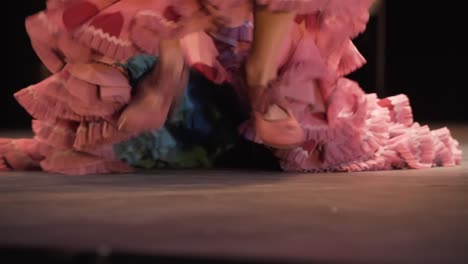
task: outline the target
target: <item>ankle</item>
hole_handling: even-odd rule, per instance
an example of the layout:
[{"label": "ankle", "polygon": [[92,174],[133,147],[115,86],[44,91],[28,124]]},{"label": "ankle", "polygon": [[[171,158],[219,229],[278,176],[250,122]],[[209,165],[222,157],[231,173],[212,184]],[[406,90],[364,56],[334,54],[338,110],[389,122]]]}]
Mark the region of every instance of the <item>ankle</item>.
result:
[{"label": "ankle", "polygon": [[247,84],[249,87],[264,86],[268,85],[268,83],[277,77],[276,67],[270,66],[273,64],[261,64],[257,63],[257,60],[253,59],[248,59],[245,66]]}]

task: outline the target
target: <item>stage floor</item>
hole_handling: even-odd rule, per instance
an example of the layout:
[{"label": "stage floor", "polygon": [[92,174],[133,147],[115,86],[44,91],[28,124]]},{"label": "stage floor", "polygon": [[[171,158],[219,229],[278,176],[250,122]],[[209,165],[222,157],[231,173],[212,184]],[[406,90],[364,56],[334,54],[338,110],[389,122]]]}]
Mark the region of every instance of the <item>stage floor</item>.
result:
[{"label": "stage floor", "polygon": [[107,175],[74,177],[41,173],[0,173],[0,244],[6,248],[39,248],[67,250],[78,252],[123,252],[135,254],[193,256],[254,260],[314,263],[370,263],[468,263],[468,154],[468,125],[454,125],[449,127],[460,142],[465,153],[462,167],[376,172],[324,174],[292,174],[244,171],[157,171],[123,175]]}]

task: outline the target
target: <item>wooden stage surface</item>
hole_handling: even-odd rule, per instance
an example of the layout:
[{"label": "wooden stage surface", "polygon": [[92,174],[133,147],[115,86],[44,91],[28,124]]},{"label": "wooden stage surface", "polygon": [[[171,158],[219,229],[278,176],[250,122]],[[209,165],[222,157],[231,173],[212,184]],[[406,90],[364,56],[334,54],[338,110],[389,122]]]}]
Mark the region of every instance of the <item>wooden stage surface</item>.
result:
[{"label": "wooden stage surface", "polygon": [[1,173],[0,178],[0,244],[11,257],[14,250],[38,248],[80,252],[97,252],[99,256],[109,256],[114,252],[138,255],[203,257],[224,260],[240,260],[269,263],[386,263],[468,263],[468,125],[448,126],[460,141],[465,154],[462,166],[458,167],[377,172],[324,174],[295,174],[243,171],[158,171],[121,175],[107,175],[74,177],[41,173]]}]

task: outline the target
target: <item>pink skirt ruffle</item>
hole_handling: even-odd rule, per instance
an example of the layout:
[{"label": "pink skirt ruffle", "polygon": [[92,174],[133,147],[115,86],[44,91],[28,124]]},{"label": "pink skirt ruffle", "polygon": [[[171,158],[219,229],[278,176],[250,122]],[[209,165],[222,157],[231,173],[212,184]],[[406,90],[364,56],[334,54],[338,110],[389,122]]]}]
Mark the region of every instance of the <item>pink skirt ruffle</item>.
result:
[{"label": "pink skirt ruffle", "polygon": [[116,159],[113,152],[112,145],[135,136],[135,134],[125,133],[117,130],[115,121],[123,108],[130,100],[131,87],[125,75],[120,69],[106,64],[95,62],[96,63],[66,65],[64,69],[41,82],[21,90],[15,94],[17,100],[34,119],[32,126],[35,138],[22,140],[2,139],[0,143],[0,155],[3,159],[1,168],[6,169],[24,170],[29,169],[41,169],[52,172],[79,175],[84,174],[122,172],[128,172],[132,169],[126,164]]},{"label": "pink skirt ruffle", "polygon": [[[143,53],[158,54],[158,44],[160,39],[181,34],[183,51],[188,64],[215,72],[209,76],[216,82],[224,82],[227,77],[223,67],[218,62],[216,48],[210,38],[204,32],[186,33],[183,28],[193,28],[194,23],[185,24],[193,13],[200,11],[197,5],[190,6],[187,0],[184,5],[173,6],[173,1],[87,0],[54,1],[49,0],[46,10],[26,19],[26,25],[33,47],[43,62],[54,74],[41,82],[21,90],[15,94],[16,99],[34,119],[33,126],[34,138],[25,140],[2,139],[0,146],[0,170],[42,169],[51,172],[71,174],[84,174],[112,172],[128,172],[130,167],[114,158],[113,144],[121,142],[137,135],[119,131],[116,126],[116,122],[123,107],[129,102],[131,95],[131,88],[126,75],[120,68],[110,66],[117,61],[125,61],[131,56]],[[151,24],[151,29],[158,35],[145,35],[145,39],[131,38],[140,26],[150,26],[139,20],[146,16],[157,14],[160,23]],[[184,19],[177,20],[179,15]]]},{"label": "pink skirt ruffle", "polygon": [[[352,38],[364,31],[369,17],[368,10],[373,1],[361,1],[349,3],[337,2],[332,1],[328,3],[326,8],[318,8],[323,5],[316,1],[265,1],[278,9],[282,5],[301,8],[303,4],[315,11],[308,11],[306,15],[297,16],[296,23],[284,38],[286,47],[278,51],[278,63],[281,67],[290,59],[292,52],[308,52],[319,53],[314,59],[319,58],[320,62],[316,63],[317,67],[325,67],[335,78],[344,76],[356,70],[365,64],[366,60],[352,43]],[[253,26],[250,21],[240,27],[231,29],[221,28],[216,32],[209,33],[215,40],[233,48],[225,50],[223,45],[217,45],[220,52],[219,58],[223,65],[230,69],[240,66],[239,60],[245,59],[246,53],[236,54],[232,50],[239,50],[239,43],[252,41],[252,31]],[[242,2],[234,1],[220,1],[212,0],[212,4],[218,7],[221,11],[225,10],[228,17],[233,6],[241,4],[250,4],[248,0]],[[300,48],[296,47],[299,43],[303,43]]]},{"label": "pink skirt ruffle", "polygon": [[[242,64],[248,51],[248,45],[252,40],[252,25],[248,22],[239,28],[224,29],[208,34],[199,31],[208,19],[196,1],[122,0],[48,0],[48,9],[27,19],[26,25],[33,47],[43,62],[54,74],[45,80],[15,93],[16,100],[33,116],[34,139],[0,139],[0,170],[20,170],[41,169],[52,172],[74,174],[129,172],[131,168],[114,158],[112,145],[136,135],[117,131],[116,121],[121,110],[129,102],[131,89],[124,71],[109,65],[116,61],[123,61],[136,54],[147,53],[158,56],[160,39],[168,37],[180,37],[186,62],[217,84],[230,80],[241,94],[243,90]],[[340,0],[257,0],[257,4],[266,5],[270,10],[298,11],[297,24],[284,38],[285,42],[279,53],[279,77],[273,82],[284,95],[292,111],[306,132],[307,140],[302,146],[291,150],[273,150],[285,171],[352,171],[403,168],[429,168],[435,166],[453,166],[461,163],[461,153],[457,141],[452,138],[448,129],[444,128],[433,131],[414,122],[408,97],[401,95],[380,99],[374,94],[366,95],[357,84],[343,77],[361,67],[366,61],[350,40],[365,29],[371,0],[344,1]],[[221,11],[226,12],[234,5],[252,5],[253,1],[211,0]],[[246,138],[261,144],[249,120],[239,129]]]},{"label": "pink skirt ruffle", "polygon": [[[413,121],[407,97],[402,95],[379,100],[374,94],[366,95],[356,83],[342,78],[337,84],[334,90],[335,96],[331,96],[327,102],[329,107],[325,118],[316,117],[315,120],[310,113],[307,119],[301,119],[297,109],[304,109],[296,102],[291,104],[292,108],[296,110],[296,115],[307,134],[307,141],[300,147],[290,150],[274,150],[275,154],[280,160],[282,168],[286,171],[305,172],[350,171],[402,169],[406,168],[417,169],[430,168],[436,166],[450,166],[459,165],[461,161],[461,153],[458,142],[452,138],[447,128],[431,131],[428,126],[421,126]],[[245,135],[249,138],[260,143],[251,129]],[[336,105],[339,111],[333,110]]]},{"label": "pink skirt ruffle", "polygon": [[[223,82],[225,78],[222,68],[215,59],[218,54],[214,45],[203,32],[211,18],[201,10],[196,0],[181,1],[159,0],[71,0],[65,1],[49,0],[47,9],[27,18],[25,24],[33,48],[39,57],[50,71],[54,73],[58,72],[68,63],[85,63],[95,60],[102,60],[104,56],[109,61],[117,61],[124,62],[133,56],[144,53],[156,56],[159,54],[159,43],[161,39],[170,38],[182,38],[182,44],[187,63],[192,66],[214,69],[219,73],[215,76],[216,82]],[[192,43],[195,38],[199,43],[193,47]]]},{"label": "pink skirt ruffle", "polygon": [[0,171],[21,170],[40,170],[40,161],[44,159],[44,156],[39,146],[38,147],[38,142],[32,139],[5,139],[1,138],[0,141]]},{"label": "pink skirt ruffle", "polygon": [[325,9],[329,0],[201,0],[202,4],[209,4],[219,10],[223,12],[228,12],[228,10],[231,10],[240,5],[247,5],[251,6],[256,5],[262,5],[273,11],[287,11],[296,12],[302,14],[315,13]]},{"label": "pink skirt ruffle", "polygon": [[[285,59],[280,61],[279,77],[271,83],[277,86],[289,103],[289,107],[305,131],[307,140],[302,146],[291,150],[273,150],[275,155],[279,158],[282,168],[287,171],[346,171],[379,170],[401,168],[429,168],[433,166],[453,166],[461,163],[461,153],[457,141],[453,139],[446,128],[432,131],[427,127],[414,122],[412,112],[408,98],[403,95],[380,99],[374,94],[365,94],[358,84],[343,77],[363,65],[365,61],[349,38],[344,38],[339,49],[327,54],[320,45],[321,32],[295,30],[289,33],[292,37],[288,48],[284,49],[280,55]],[[240,131],[247,139],[262,144],[254,130],[250,120],[240,126]],[[240,85],[237,90],[245,90]]]},{"label": "pink skirt ruffle", "polygon": [[212,6],[216,7],[223,16],[229,17],[239,15],[231,11],[239,5],[247,5],[252,6],[253,4],[262,5],[273,11],[290,11],[299,14],[298,21],[306,21],[309,30],[332,31],[336,34],[346,36],[351,38],[364,31],[367,22],[369,18],[369,10],[375,0],[355,0],[351,1],[335,0],[239,0],[203,0],[202,4],[207,2]]},{"label": "pink skirt ruffle", "polygon": [[[50,0],[49,9],[27,19],[26,25],[33,46],[37,53],[52,72],[57,72],[65,65],[65,61],[74,63],[86,61],[96,56],[105,56],[117,61],[124,61],[130,57],[142,52],[158,56],[159,51],[158,42],[165,38],[184,38],[192,33],[199,34],[208,24],[211,19],[196,0],[180,1],[142,0],[138,1],[124,0],[82,0],[54,1]],[[274,0],[260,0],[256,3],[266,5],[273,10],[290,10],[306,14],[298,17],[298,22],[305,24],[307,29],[317,38],[317,46],[325,59],[339,69],[339,73],[343,75],[355,70],[358,65],[365,62],[349,40],[364,30],[368,19],[368,10],[373,0],[361,0],[345,2],[339,0]],[[193,47],[183,40],[184,50],[190,64],[218,83],[223,77],[217,76],[224,74],[215,58],[219,55],[213,43],[203,36],[198,38],[203,39],[200,46]],[[232,12],[233,8],[240,5],[252,5],[252,1],[224,1],[210,0],[211,4],[217,6],[220,12],[228,16],[237,16],[236,12]],[[232,42],[233,38],[224,40],[224,42]],[[240,40],[246,36],[237,36]]]}]

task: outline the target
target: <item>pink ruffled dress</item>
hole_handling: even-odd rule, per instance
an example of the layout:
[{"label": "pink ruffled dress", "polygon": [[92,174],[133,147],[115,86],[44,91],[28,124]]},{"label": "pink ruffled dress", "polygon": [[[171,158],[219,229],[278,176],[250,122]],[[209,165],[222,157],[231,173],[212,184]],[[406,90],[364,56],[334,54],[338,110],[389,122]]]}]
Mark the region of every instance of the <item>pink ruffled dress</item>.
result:
[{"label": "pink ruffled dress", "polygon": [[[306,14],[297,17],[295,26],[286,39],[286,48],[281,49],[279,77],[271,83],[277,86],[287,100],[292,111],[306,133],[307,140],[303,145],[291,150],[272,150],[280,161],[282,167],[285,171],[306,172],[380,170],[402,168],[420,169],[436,166],[452,166],[460,164],[462,155],[458,142],[452,138],[447,127],[433,131],[426,127],[414,122],[409,101],[405,95],[401,95],[380,99],[374,94],[365,94],[358,84],[344,77],[361,67],[366,61],[353,44],[352,39],[364,30],[369,17],[368,10],[372,1],[260,1],[256,4],[266,4],[271,10],[302,10]],[[249,120],[240,129],[246,138],[261,144],[261,142]],[[221,1],[227,5],[231,1]],[[246,89],[240,85],[239,90]],[[242,75],[236,77],[241,80]]]},{"label": "pink ruffled dress", "polygon": [[[111,146],[136,135],[119,132],[116,128],[116,121],[121,111],[131,98],[131,89],[126,72],[114,65],[140,53],[157,55],[159,39],[176,37],[181,39],[186,62],[215,83],[230,82],[242,98],[245,90],[241,66],[252,40],[252,22],[248,21],[238,28],[226,28],[207,33],[201,30],[211,21],[203,6],[194,0],[49,0],[46,10],[27,19],[26,25],[34,49],[45,64],[54,74],[42,82],[24,89],[15,94],[18,101],[33,117],[34,138],[18,140],[0,139],[0,169],[41,169],[52,172],[75,174],[125,172],[132,169],[114,157]],[[426,168],[434,166],[451,166],[461,163],[461,150],[446,128],[430,132],[428,127],[414,123],[408,99],[403,95],[380,99],[375,95],[364,93],[357,84],[343,76],[363,66],[365,61],[352,42],[352,38],[364,31],[369,17],[368,10],[373,0],[342,1],[336,0],[205,0],[200,3],[214,7],[227,17],[238,18],[237,10],[243,5],[251,9],[253,4],[264,5],[272,10],[294,11],[298,13],[295,25],[287,35],[279,57],[280,72],[273,84],[279,87],[307,135],[307,142],[298,148],[290,150],[273,150],[285,171],[347,171],[404,168]],[[248,120],[238,130],[248,139],[260,143]]]},{"label": "pink ruffled dress", "polygon": [[[113,145],[136,136],[138,133],[131,134],[117,130],[116,122],[122,110],[128,103],[132,96],[128,73],[116,64],[125,62],[131,57],[142,53],[154,55],[158,55],[158,43],[161,38],[181,37],[186,62],[193,67],[207,68],[203,64],[208,64],[210,69],[215,67],[217,51],[209,36],[200,30],[209,17],[200,11],[196,1],[185,1],[183,6],[174,1],[152,0],[48,0],[47,9],[26,19],[26,26],[33,48],[44,64],[53,74],[42,82],[32,85],[17,92],[14,97],[34,119],[32,126],[34,134],[34,139],[0,139],[0,170],[11,170],[40,169],[54,173],[77,174],[123,172],[132,171],[131,167],[115,158],[113,149]],[[220,64],[218,74],[211,76],[221,82],[225,80]],[[202,52],[193,53],[194,48]]]}]

